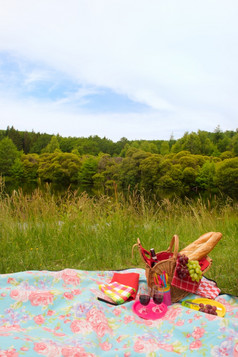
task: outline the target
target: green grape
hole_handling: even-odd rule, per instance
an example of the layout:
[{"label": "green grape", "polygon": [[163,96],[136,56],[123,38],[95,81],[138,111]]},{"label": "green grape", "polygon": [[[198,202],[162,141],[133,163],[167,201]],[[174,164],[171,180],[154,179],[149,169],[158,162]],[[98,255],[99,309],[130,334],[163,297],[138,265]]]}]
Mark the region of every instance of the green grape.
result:
[{"label": "green grape", "polygon": [[191,277],[192,281],[196,281],[199,282],[201,280],[202,274],[201,268],[198,261],[195,261],[189,260],[187,264],[188,269],[190,277]]}]

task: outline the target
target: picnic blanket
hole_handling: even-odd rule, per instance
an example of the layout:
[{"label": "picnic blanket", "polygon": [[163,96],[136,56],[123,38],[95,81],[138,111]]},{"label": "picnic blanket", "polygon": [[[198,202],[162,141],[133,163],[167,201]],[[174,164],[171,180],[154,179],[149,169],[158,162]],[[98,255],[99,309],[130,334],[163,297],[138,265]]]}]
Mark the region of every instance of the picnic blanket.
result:
[{"label": "picnic blanket", "polygon": [[[230,295],[219,295],[216,299],[226,306],[226,314],[224,318],[199,312],[185,307],[178,303],[171,305],[163,318],[156,320],[143,320],[132,311],[133,300],[117,306],[110,305],[96,299],[100,292],[99,285],[111,281],[114,271],[86,271],[70,269],[60,271],[30,271],[0,275],[0,357],[35,356],[45,356],[49,357],[120,356],[126,357],[133,356],[238,356],[238,298]],[[139,284],[146,281],[144,269],[131,269],[120,272],[135,272],[140,274]]]}]

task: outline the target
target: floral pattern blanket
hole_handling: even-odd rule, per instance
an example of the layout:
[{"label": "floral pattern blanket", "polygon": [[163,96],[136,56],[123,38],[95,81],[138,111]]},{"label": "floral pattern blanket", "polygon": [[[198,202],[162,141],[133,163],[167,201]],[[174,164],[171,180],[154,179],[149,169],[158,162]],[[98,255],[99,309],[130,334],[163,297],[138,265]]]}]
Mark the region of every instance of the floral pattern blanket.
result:
[{"label": "floral pattern blanket", "polygon": [[[30,271],[0,275],[0,357],[41,356],[53,357],[116,356],[214,356],[238,356],[238,298],[230,295],[219,295],[216,299],[226,306],[226,314],[224,318],[210,315],[187,308],[178,303],[171,305],[162,319],[154,320],[143,320],[133,313],[132,308],[134,301],[127,302],[122,305],[113,306],[96,299],[99,294],[99,284],[109,282],[113,275],[114,271],[89,271],[67,269],[60,271]],[[140,274],[140,283],[145,281],[145,269],[129,269],[121,272],[136,272]]]}]

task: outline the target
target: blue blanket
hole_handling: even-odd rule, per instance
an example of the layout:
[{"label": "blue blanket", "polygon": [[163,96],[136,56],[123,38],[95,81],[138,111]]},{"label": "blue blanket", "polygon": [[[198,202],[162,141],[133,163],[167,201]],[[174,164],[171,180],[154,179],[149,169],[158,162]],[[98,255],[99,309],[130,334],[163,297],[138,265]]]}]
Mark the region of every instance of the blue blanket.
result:
[{"label": "blue blanket", "polygon": [[[226,317],[218,317],[193,310],[176,303],[169,307],[167,313],[162,319],[154,320],[143,320],[132,311],[133,300],[118,306],[113,306],[97,300],[99,292],[98,284],[109,282],[113,275],[114,271],[87,271],[67,269],[60,271],[31,271],[0,275],[0,357],[35,356],[62,357],[107,356],[209,356],[238,356],[238,297],[226,295],[221,295],[215,298],[226,306]],[[145,271],[141,269],[131,269],[123,272],[136,272],[140,274],[140,283],[145,281]]]}]

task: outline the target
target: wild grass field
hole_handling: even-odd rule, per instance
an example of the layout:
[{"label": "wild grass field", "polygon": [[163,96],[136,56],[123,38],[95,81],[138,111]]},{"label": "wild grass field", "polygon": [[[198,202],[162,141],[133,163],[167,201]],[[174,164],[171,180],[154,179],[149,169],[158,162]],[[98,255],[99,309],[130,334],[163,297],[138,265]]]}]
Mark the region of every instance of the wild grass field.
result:
[{"label": "wild grass field", "polygon": [[159,202],[155,200],[146,201],[143,196],[136,193],[130,195],[126,200],[124,196],[118,196],[114,198],[103,196],[96,198],[89,197],[86,193],[69,192],[60,197],[51,193],[50,187],[44,192],[37,189],[31,194],[23,194],[21,190],[15,191],[10,195],[0,193],[0,274],[29,270],[59,270],[67,268],[73,268],[83,270],[113,270],[145,266],[136,248],[132,258],[132,247],[139,237],[143,246],[148,250],[153,246],[157,252],[167,249],[174,234],[179,235],[179,246],[181,250],[206,232],[217,231],[222,233],[223,237],[209,255],[213,260],[212,266],[206,276],[216,281],[222,292],[238,295],[238,265],[237,254],[238,236],[237,203],[227,200],[213,199],[212,201],[199,199],[195,201],[188,200],[182,201],[178,199],[171,200],[165,199]]}]

